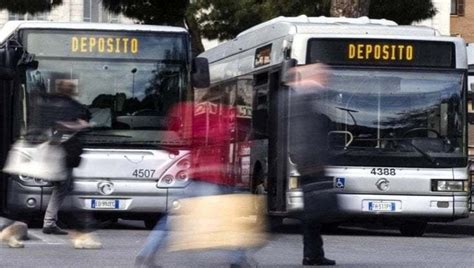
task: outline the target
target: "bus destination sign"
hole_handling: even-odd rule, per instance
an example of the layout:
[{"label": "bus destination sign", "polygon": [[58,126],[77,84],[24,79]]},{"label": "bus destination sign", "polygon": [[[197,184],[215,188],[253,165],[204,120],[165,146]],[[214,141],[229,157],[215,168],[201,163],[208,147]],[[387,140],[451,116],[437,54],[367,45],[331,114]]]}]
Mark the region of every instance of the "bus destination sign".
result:
[{"label": "bus destination sign", "polygon": [[139,51],[139,39],[135,37],[125,37],[119,36],[115,37],[99,36],[74,36],[76,35],[70,37],[71,51],[73,53],[97,53],[102,54],[106,53],[123,54],[137,54]]},{"label": "bus destination sign", "polygon": [[59,57],[90,58],[94,59],[101,58],[139,59],[162,60],[160,59],[175,60],[182,60],[186,59],[187,48],[185,35],[164,32],[156,33],[145,33],[121,31],[38,31],[30,30],[26,33],[27,39],[27,48],[30,53],[34,53],[37,56]]},{"label": "bus destination sign", "polygon": [[449,42],[405,40],[343,39],[312,39],[309,41],[308,54],[308,63],[323,63],[331,65],[348,65],[410,67],[443,68],[451,68],[455,67],[454,44]]}]

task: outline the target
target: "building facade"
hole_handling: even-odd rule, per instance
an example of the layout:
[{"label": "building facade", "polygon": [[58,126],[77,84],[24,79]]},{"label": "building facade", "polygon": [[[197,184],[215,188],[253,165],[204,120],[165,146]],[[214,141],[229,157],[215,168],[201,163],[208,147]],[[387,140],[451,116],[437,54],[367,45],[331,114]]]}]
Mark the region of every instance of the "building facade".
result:
[{"label": "building facade", "polygon": [[33,14],[17,14],[9,12],[5,10],[0,11],[0,27],[10,20],[38,20],[62,22],[91,22],[114,23],[125,23],[130,24],[134,21],[122,15],[113,14],[107,11],[103,8],[101,0],[63,0],[63,4],[46,13],[31,15]]},{"label": "building facade", "polygon": [[437,10],[436,15],[432,18],[416,23],[412,23],[415,25],[419,25],[428,26],[436,29],[443,35],[451,35],[450,18],[452,2],[451,0],[432,0],[433,4]]},{"label": "building facade", "polygon": [[459,36],[464,38],[467,43],[474,43],[474,0],[451,0],[451,34],[455,36]]}]

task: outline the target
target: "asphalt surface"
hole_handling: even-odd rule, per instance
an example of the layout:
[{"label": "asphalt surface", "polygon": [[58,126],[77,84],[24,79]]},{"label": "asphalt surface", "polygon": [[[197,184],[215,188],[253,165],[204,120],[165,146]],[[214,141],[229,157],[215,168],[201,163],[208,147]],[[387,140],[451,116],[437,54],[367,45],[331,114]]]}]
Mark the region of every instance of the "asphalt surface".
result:
[{"label": "asphalt surface", "polygon": [[[326,256],[335,259],[340,267],[474,267],[474,217],[445,224],[430,224],[424,237],[402,237],[397,230],[380,226],[344,226],[332,233],[324,235]],[[10,249],[4,244],[0,244],[0,267],[133,267],[135,258],[145,241],[150,231],[145,229],[141,221],[120,221],[96,232],[104,247],[99,250],[81,250],[73,249],[68,236],[58,236],[41,234],[41,229],[29,229],[30,240],[25,242],[25,249]],[[299,224],[294,221],[288,221],[277,232],[269,235],[267,243],[260,248],[246,252],[254,267],[301,267],[302,251],[302,241]],[[226,252],[220,251],[208,251],[204,252],[166,252],[157,256],[157,262],[164,267],[229,267]]]}]

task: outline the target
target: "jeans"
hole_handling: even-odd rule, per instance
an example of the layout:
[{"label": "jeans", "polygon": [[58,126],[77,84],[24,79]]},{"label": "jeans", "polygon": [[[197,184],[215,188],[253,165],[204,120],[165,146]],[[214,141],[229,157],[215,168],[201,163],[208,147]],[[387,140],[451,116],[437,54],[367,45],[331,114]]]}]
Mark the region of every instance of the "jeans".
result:
[{"label": "jeans", "polygon": [[65,181],[53,182],[53,188],[48,204],[45,214],[44,219],[43,227],[57,227],[57,217],[59,209],[70,190],[70,186],[72,183],[72,169],[70,169],[66,172],[68,172],[67,178]]},{"label": "jeans", "polygon": [[[168,215],[164,215],[158,222],[148,237],[144,246],[137,256],[137,261],[139,261],[143,264],[147,264],[149,265],[154,263],[155,254],[157,254],[166,242],[168,235],[168,228],[167,223]],[[202,181],[198,181],[194,180],[188,185],[184,191],[182,198],[191,198],[195,197],[228,194],[232,192],[232,187],[223,185],[214,184]],[[237,249],[235,250],[225,250],[227,254],[227,257],[230,263],[239,263],[245,260],[245,250],[241,249]]]}]

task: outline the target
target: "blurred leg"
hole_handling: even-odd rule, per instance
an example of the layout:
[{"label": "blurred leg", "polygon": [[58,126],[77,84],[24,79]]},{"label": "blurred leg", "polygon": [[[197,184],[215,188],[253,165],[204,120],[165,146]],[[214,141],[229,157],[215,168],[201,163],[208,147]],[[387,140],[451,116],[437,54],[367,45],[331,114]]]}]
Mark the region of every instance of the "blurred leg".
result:
[{"label": "blurred leg", "polygon": [[306,220],[303,225],[303,234],[304,254],[304,258],[319,259],[325,258],[324,257],[323,242],[322,237],[320,232],[321,230],[321,224],[317,222]]},{"label": "blurred leg", "polygon": [[54,182],[54,185],[52,193],[50,197],[44,219],[44,223],[43,227],[56,227],[57,217],[59,209],[64,199],[68,193],[68,191],[69,185],[65,182]]},{"label": "blurred leg", "polygon": [[167,237],[168,233],[167,226],[167,222],[168,216],[164,215],[158,222],[154,228],[149,235],[146,242],[144,246],[136,258],[135,265],[138,266],[152,266],[154,263],[154,258],[157,253],[163,245]]}]

